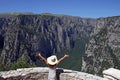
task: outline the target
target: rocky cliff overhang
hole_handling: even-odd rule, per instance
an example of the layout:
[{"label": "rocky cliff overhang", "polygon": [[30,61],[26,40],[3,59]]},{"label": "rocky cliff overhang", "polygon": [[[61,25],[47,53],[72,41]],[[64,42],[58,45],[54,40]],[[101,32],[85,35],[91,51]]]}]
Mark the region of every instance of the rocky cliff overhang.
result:
[{"label": "rocky cliff overhang", "polygon": [[[0,80],[47,80],[48,72],[48,68],[46,67],[36,67],[32,68],[24,68],[15,70],[7,71],[0,72],[0,75],[1,79]],[[63,68],[64,72],[65,73],[61,73],[60,76],[61,80],[102,80],[103,78],[98,76],[92,75],[87,73],[70,70],[64,69]]]}]

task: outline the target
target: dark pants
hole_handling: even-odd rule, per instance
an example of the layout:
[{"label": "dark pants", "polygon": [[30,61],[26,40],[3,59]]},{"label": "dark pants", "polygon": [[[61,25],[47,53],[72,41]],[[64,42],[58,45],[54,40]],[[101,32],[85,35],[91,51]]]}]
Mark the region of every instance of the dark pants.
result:
[{"label": "dark pants", "polygon": [[59,68],[57,69],[56,70],[56,76],[57,80],[60,80],[60,74],[64,72],[63,69]]}]

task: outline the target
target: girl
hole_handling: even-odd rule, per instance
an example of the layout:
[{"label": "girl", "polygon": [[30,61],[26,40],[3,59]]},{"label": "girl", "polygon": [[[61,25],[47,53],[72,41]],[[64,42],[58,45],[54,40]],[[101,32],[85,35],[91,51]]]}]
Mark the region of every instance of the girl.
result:
[{"label": "girl", "polygon": [[[56,77],[56,69],[57,67],[60,63],[62,61],[66,58],[70,56],[65,54],[62,58],[61,57],[58,61],[57,59],[58,58],[54,55],[51,56],[47,58],[47,59],[43,57],[40,53],[36,54],[46,63],[49,68],[48,80],[56,80],[60,80],[59,77]],[[56,79],[56,78],[57,78],[58,79]]]}]

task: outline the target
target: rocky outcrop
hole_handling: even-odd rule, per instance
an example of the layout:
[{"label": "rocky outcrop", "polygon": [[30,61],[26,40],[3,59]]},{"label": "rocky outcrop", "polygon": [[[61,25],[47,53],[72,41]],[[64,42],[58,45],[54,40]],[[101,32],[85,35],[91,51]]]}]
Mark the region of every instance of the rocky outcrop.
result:
[{"label": "rocky outcrop", "polygon": [[112,68],[110,68],[108,69],[103,71],[103,74],[104,78],[112,80],[120,80],[120,75],[119,77],[120,71],[120,70]]},{"label": "rocky outcrop", "polygon": [[[14,70],[9,71],[1,72],[0,73],[1,78],[4,78],[3,79],[4,80],[4,79],[7,80],[43,80],[41,79],[46,80],[47,80],[48,72],[48,68],[37,67],[35,68],[26,68]],[[2,80],[2,79],[0,79],[1,80]]]},{"label": "rocky outcrop", "polygon": [[38,73],[48,73],[48,68],[46,67],[36,67],[34,68],[22,68],[15,70],[6,71],[0,72],[0,76],[4,78],[14,77],[19,76],[24,76],[25,75],[35,73],[33,74]]},{"label": "rocky outcrop", "polygon": [[[14,70],[4,72],[0,72],[0,77],[4,79],[2,79],[0,79],[0,80],[4,80],[5,79],[6,80],[47,80],[48,72],[48,68],[44,67],[37,67],[35,68],[26,68]],[[60,76],[61,80],[77,80],[75,79],[82,80],[101,80],[104,78],[97,76],[96,76],[89,74],[81,72],[75,71],[64,69],[64,73],[61,73]]]},{"label": "rocky outcrop", "polygon": [[61,74],[60,76],[61,80],[103,80],[103,78],[98,76],[86,73],[83,72],[73,71],[68,73],[66,72]]},{"label": "rocky outcrop", "polygon": [[86,45],[86,49],[85,54],[83,58],[82,70],[86,72],[92,73],[95,74],[99,74],[104,70],[109,68],[112,67],[119,69],[120,69],[120,43],[119,45],[120,41],[120,17],[116,16],[118,17],[114,17],[102,18],[97,19],[96,25],[94,31],[91,35],[91,40],[90,38],[89,44]]},{"label": "rocky outcrop", "polygon": [[[42,67],[42,63],[35,57],[35,54],[37,51],[42,53],[43,56],[47,57],[54,53],[62,52],[64,48],[64,50],[72,50],[75,46],[76,39],[77,40],[85,39],[89,38],[89,34],[93,31],[93,28],[95,24],[96,19],[86,19],[78,17],[67,16],[61,15],[57,15],[45,14],[37,15],[31,14],[26,15],[22,14],[17,15],[11,14],[13,15],[0,15],[0,52],[1,58],[0,56],[1,62],[0,63],[6,68],[4,69],[8,69],[13,65],[11,64],[15,62],[17,63],[22,60],[27,61],[25,62],[31,64],[29,65],[37,64]],[[81,45],[80,47],[82,48]],[[85,46],[85,43],[84,44]]]},{"label": "rocky outcrop", "polygon": [[16,77],[12,76],[7,78],[1,78],[0,80],[48,80],[47,75],[47,73],[31,73],[26,75],[22,76],[24,75],[20,76],[22,75],[18,76],[14,76]]},{"label": "rocky outcrop", "polygon": [[[111,17],[94,19],[89,18],[85,18],[70,16],[63,15],[43,14],[38,15],[32,14],[9,14],[5,15],[0,15],[0,70],[5,70],[16,69],[22,67],[40,66],[44,66],[44,65],[41,60],[38,59],[35,55],[36,52],[41,52],[43,56],[47,58],[49,56],[52,54],[56,54],[59,57],[64,54],[61,53],[68,53],[70,56],[69,60],[66,60],[66,62],[63,62],[62,67],[79,70],[80,71],[82,65],[82,71],[83,71],[94,74],[101,74],[103,70],[112,67],[114,67],[118,69],[120,68],[120,33],[120,18],[119,16],[115,16]],[[75,66],[71,66],[71,65],[75,64]]]}]

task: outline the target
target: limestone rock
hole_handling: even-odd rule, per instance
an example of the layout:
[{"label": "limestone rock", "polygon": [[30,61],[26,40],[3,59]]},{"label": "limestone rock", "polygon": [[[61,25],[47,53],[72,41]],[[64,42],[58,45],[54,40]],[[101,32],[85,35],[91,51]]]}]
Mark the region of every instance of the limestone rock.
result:
[{"label": "limestone rock", "polygon": [[[46,67],[36,67],[32,68],[25,68],[14,70],[8,71],[0,72],[0,80],[47,80],[48,76],[48,68]],[[60,74],[60,79],[63,80],[101,80],[104,78],[101,77],[86,73],[82,72],[75,71],[73,70],[64,69],[63,68],[64,72]]]}]

